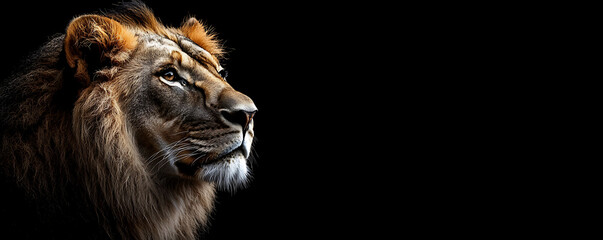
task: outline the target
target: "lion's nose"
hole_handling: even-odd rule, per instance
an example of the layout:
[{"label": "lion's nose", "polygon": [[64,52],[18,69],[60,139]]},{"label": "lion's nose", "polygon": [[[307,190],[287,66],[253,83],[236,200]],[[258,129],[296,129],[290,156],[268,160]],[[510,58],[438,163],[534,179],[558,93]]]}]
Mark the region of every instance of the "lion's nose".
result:
[{"label": "lion's nose", "polygon": [[254,116],[257,111],[257,108],[254,103],[250,98],[243,94],[232,89],[224,90],[220,95],[218,107],[220,113],[225,120],[231,123],[239,125],[243,127],[243,131],[246,132]]},{"label": "lion's nose", "polygon": [[242,110],[232,111],[233,112],[226,110],[222,110],[220,111],[225,120],[229,121],[229,122],[241,125],[243,128],[243,132],[247,132],[250,123],[254,116],[257,111],[257,110],[249,112],[249,111]]}]

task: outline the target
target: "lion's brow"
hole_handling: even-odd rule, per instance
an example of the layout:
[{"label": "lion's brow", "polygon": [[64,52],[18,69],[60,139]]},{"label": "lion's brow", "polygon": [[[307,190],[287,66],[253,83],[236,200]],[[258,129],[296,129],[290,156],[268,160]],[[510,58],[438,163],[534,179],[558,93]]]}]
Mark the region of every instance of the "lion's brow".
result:
[{"label": "lion's brow", "polygon": [[194,59],[203,64],[210,64],[217,68],[218,68],[219,64],[217,63],[209,52],[191,40],[185,37],[179,37],[178,41],[179,40],[177,44],[178,44],[183,51]]}]

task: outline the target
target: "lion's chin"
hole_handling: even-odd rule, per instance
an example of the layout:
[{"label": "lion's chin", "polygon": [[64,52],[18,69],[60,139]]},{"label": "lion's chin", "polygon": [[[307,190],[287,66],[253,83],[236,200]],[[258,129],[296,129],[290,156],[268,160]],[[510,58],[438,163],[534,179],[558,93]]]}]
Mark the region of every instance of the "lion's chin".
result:
[{"label": "lion's chin", "polygon": [[187,153],[185,154],[191,157],[174,162],[174,166],[178,176],[190,180],[201,180],[213,183],[220,190],[233,191],[246,186],[249,176],[249,171],[246,159],[248,152],[244,151],[243,148],[238,148],[221,156],[207,158],[211,154],[202,154],[198,155]]},{"label": "lion's chin", "polygon": [[210,163],[201,165],[200,172],[201,178],[206,181],[215,183],[217,188],[221,190],[233,191],[246,185],[249,173],[245,156],[241,151],[236,150],[223,157],[218,161],[214,161]]}]

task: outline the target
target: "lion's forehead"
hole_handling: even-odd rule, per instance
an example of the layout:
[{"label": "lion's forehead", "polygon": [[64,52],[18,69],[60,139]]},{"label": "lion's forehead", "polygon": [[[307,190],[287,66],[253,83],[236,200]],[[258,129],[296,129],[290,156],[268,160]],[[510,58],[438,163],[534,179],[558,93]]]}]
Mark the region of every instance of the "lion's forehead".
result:
[{"label": "lion's forehead", "polygon": [[218,70],[222,69],[221,68],[216,57],[210,54],[209,52],[198,45],[191,40],[183,36],[178,36],[178,43],[172,40],[162,36],[149,34],[141,37],[139,41],[143,44],[145,49],[152,49],[159,50],[166,53],[166,55],[173,55],[173,52],[184,53],[181,60],[184,63],[193,64],[194,61],[203,62],[209,63]]},{"label": "lion's forehead", "polygon": [[152,34],[148,34],[139,37],[140,41],[140,43],[144,44],[144,48],[151,49],[151,48],[162,49],[180,49],[177,43],[167,38],[157,35]]}]

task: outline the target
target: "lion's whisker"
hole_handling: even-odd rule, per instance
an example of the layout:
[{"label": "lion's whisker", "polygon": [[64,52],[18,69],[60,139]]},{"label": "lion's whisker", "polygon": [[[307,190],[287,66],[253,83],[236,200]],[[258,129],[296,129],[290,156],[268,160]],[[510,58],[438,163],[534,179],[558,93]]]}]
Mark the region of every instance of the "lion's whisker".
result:
[{"label": "lion's whisker", "polygon": [[[166,165],[167,161],[164,160],[169,156],[170,152],[175,147],[182,142],[185,138],[179,140],[168,145],[151,156],[149,160],[146,160],[150,163],[154,165],[152,167],[150,170],[151,172],[155,172],[155,171],[160,169],[164,166]],[[157,155],[160,153],[164,154],[160,161],[154,161],[161,155]]]}]

